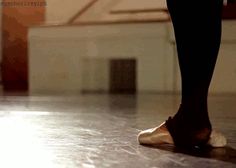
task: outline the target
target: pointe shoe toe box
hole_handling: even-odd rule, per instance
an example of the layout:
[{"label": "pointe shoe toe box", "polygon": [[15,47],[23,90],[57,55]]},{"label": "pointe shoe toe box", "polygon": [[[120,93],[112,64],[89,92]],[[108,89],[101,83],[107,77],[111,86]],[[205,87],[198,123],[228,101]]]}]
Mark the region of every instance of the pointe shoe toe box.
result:
[{"label": "pointe shoe toe box", "polygon": [[171,136],[168,130],[161,127],[155,127],[157,128],[153,128],[142,131],[138,134],[138,141],[140,144],[149,145],[154,145],[169,144],[173,144],[173,141]]}]

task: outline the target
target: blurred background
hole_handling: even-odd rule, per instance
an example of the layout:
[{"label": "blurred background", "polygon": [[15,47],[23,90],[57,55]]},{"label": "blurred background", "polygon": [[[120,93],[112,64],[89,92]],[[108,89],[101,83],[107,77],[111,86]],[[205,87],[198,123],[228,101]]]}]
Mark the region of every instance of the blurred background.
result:
[{"label": "blurred background", "polygon": [[[74,94],[87,92],[104,93],[129,93],[133,94],[142,92],[159,93],[178,93],[180,90],[180,79],[173,31],[165,0],[45,0],[2,0],[0,12],[1,14],[1,46],[0,50],[1,70],[1,88],[3,93],[12,92],[16,92],[30,94],[52,94],[56,93],[65,94]],[[236,93],[236,2],[232,1],[224,2],[223,19],[223,28],[222,43],[218,60],[211,87],[211,93],[230,94]]]}]

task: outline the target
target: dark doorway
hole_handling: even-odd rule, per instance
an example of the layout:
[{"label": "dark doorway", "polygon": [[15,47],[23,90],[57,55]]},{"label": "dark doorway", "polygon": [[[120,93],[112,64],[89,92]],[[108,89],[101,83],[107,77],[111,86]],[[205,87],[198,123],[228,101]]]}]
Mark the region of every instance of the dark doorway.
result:
[{"label": "dark doorway", "polygon": [[110,62],[110,93],[127,94],[135,94],[136,92],[136,60],[134,59],[111,59]]}]

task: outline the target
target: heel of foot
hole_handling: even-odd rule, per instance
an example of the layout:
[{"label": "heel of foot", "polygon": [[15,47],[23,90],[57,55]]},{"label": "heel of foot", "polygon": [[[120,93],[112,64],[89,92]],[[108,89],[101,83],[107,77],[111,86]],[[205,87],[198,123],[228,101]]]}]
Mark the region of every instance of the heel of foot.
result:
[{"label": "heel of foot", "polygon": [[207,144],[211,146],[212,147],[216,147],[214,148],[221,147],[225,147],[227,144],[227,140],[223,134],[217,131],[213,130],[211,133],[210,138]]}]

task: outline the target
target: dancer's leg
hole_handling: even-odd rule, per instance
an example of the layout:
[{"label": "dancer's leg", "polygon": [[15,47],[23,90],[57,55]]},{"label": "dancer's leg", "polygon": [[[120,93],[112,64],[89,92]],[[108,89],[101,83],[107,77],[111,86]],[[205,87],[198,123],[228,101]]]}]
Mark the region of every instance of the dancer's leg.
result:
[{"label": "dancer's leg", "polygon": [[179,110],[175,116],[167,122],[167,127],[177,145],[199,145],[204,144],[208,141],[211,131],[211,125],[208,114],[207,101],[208,91],[218,54],[221,38],[221,20],[222,0],[191,1],[185,0],[167,0],[168,7],[174,28],[178,54],[178,58],[181,72],[182,86],[182,102]]},{"label": "dancer's leg", "polygon": [[[211,125],[208,114],[207,101],[208,91],[215,65],[219,49],[221,38],[221,20],[222,0],[191,1],[187,0],[167,0],[168,8],[171,15],[175,33],[178,55],[182,81],[182,100],[180,108],[174,117],[154,129],[151,129],[141,132],[138,137],[140,143],[143,144],[157,145],[163,143],[174,143],[178,146],[200,146],[205,144],[208,142],[211,132]],[[214,146],[222,146],[226,144],[224,137],[217,134],[214,138],[223,140],[221,143]]]}]

